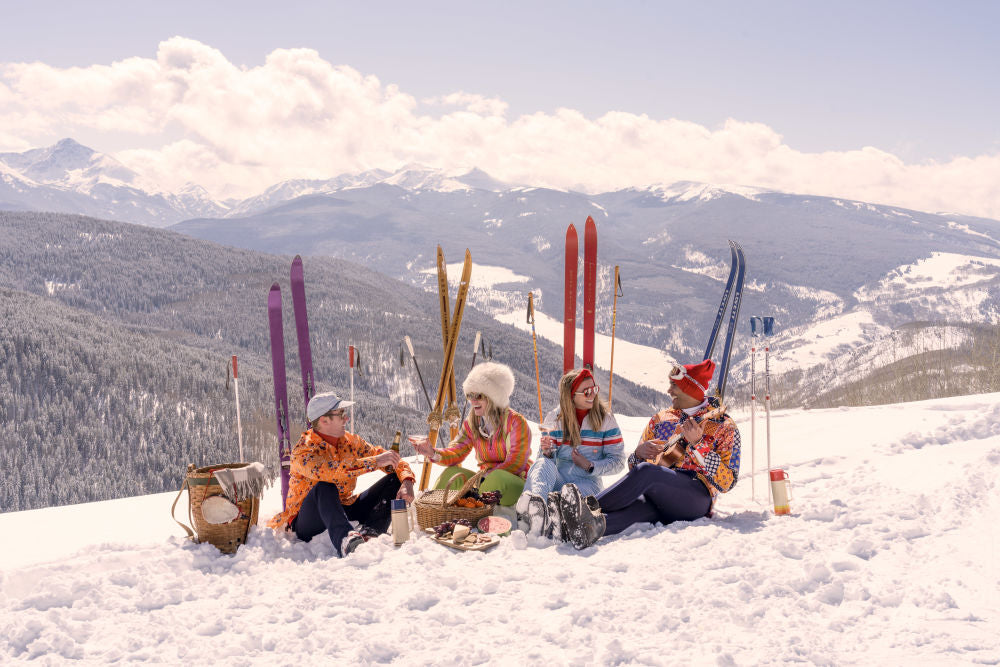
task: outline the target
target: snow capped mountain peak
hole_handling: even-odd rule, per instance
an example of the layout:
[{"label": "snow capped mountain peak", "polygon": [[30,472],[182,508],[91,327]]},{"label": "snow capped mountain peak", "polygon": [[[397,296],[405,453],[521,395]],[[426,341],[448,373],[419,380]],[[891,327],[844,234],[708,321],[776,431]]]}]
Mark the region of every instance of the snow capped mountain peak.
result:
[{"label": "snow capped mountain peak", "polygon": [[474,189],[484,190],[498,192],[508,189],[510,186],[494,178],[485,172],[478,168],[474,168],[469,171],[461,175],[455,177],[453,179]]},{"label": "snow capped mountain peak", "polygon": [[24,177],[38,183],[60,186],[89,193],[97,183],[124,184],[132,184],[138,179],[138,175],[113,158],[82,145],[70,138],[66,138],[48,147],[28,150],[22,153],[10,153],[0,154],[0,161],[17,171]]},{"label": "snow capped mountain peak", "polygon": [[710,184],[688,181],[681,181],[670,184],[655,184],[648,186],[645,190],[654,194],[666,202],[709,201],[726,196],[734,195],[755,201],[759,195],[771,192],[768,190],[754,187],[720,184]]},{"label": "snow capped mountain peak", "polygon": [[406,165],[381,181],[387,184],[394,185],[410,190],[430,190],[442,192],[450,192],[471,189],[470,186],[446,174],[443,170],[429,167],[424,165],[411,163]]}]

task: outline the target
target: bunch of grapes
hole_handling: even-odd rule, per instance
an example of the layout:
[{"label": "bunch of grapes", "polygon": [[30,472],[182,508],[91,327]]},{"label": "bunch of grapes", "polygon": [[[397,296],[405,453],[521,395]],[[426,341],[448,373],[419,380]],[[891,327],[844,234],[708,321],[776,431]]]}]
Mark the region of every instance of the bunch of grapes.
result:
[{"label": "bunch of grapes", "polygon": [[455,521],[446,521],[433,528],[437,537],[443,537],[453,531],[455,525]]},{"label": "bunch of grapes", "polygon": [[499,503],[502,495],[502,493],[499,489],[481,494],[480,498],[483,503],[488,504],[495,505]]},{"label": "bunch of grapes", "polygon": [[467,519],[461,518],[454,521],[446,521],[433,528],[436,537],[440,538],[452,533],[456,525],[463,525],[472,529],[472,523]]},{"label": "bunch of grapes", "polygon": [[481,500],[481,495],[477,489],[473,488],[468,491],[463,497],[467,498],[471,498],[475,500]]}]

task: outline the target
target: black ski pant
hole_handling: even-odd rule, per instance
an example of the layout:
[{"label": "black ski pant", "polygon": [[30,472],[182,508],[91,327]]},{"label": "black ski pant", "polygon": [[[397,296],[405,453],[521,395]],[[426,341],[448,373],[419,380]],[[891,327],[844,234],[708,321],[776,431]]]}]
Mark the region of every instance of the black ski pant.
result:
[{"label": "black ski pant", "polygon": [[605,535],[618,534],[633,524],[642,522],[667,524],[677,521],[690,521],[707,515],[711,507],[711,496],[707,488],[691,471],[671,469],[644,461],[596,497],[606,520]]},{"label": "black ski pant", "polygon": [[386,474],[382,479],[360,494],[352,504],[342,506],[337,485],[327,482],[318,482],[305,497],[299,512],[291,525],[299,539],[307,542],[320,533],[327,531],[334,548],[340,557],[343,540],[352,529],[351,521],[358,521],[363,527],[380,534],[386,532],[391,521],[390,500],[395,498],[402,484],[396,474]]}]

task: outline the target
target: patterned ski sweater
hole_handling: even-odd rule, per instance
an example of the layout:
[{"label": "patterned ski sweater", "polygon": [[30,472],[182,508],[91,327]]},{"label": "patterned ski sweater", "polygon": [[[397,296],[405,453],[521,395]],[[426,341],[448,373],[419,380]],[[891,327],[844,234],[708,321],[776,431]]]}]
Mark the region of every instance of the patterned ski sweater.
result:
[{"label": "patterned ski sweater", "polygon": [[[713,502],[718,494],[729,491],[737,482],[739,470],[741,441],[739,432],[733,420],[727,414],[719,418],[701,420],[704,437],[696,448],[704,461],[704,465],[700,465],[692,455],[689,446],[678,468],[695,472],[698,479],[704,483],[711,494]],[[660,411],[652,417],[640,438],[640,442],[653,439],[665,440],[672,436],[682,422],[689,418],[683,411],[671,408]],[[705,413],[719,405],[717,398],[711,397],[706,407],[693,416],[700,419]],[[634,453],[629,458],[630,469],[639,462]]]},{"label": "patterned ski sweater", "polygon": [[475,451],[479,470],[505,470],[522,478],[526,478],[526,473],[532,462],[530,458],[531,444],[531,433],[524,416],[509,408],[504,427],[486,437],[477,431],[474,432],[468,420],[463,421],[459,435],[447,448],[436,450],[441,457],[438,463],[443,466],[460,465],[470,452]]},{"label": "patterned ski sweater", "polygon": [[[329,443],[318,433],[311,429],[304,432],[292,452],[288,495],[286,499],[286,509],[272,518],[267,525],[274,529],[286,529],[299,512],[303,501],[315,484],[321,481],[334,483],[338,487],[341,503],[345,505],[353,504],[357,497],[354,493],[357,478],[364,474],[380,470],[375,461],[376,456],[388,450],[369,444],[356,434],[347,433],[335,444]],[[416,479],[406,462],[401,460],[395,472],[401,481]]]}]

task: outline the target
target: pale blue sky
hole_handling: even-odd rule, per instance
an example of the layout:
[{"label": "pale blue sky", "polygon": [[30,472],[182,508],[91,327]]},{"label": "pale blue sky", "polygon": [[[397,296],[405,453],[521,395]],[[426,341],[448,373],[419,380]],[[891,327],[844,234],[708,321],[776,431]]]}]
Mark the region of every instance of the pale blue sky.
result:
[{"label": "pale blue sky", "polygon": [[1000,3],[994,2],[461,2],[233,2],[173,0],[169,2],[34,2],[2,2],[0,63],[40,61],[58,67],[104,64],[127,57],[154,57],[159,42],[178,34],[217,48],[233,63],[255,67],[276,47],[310,47],[332,64],[345,64],[419,98],[461,91],[499,98],[509,104],[508,118],[568,106],[594,119],[609,110],[691,121],[715,130],[727,118],[767,124],[792,148],[803,152],[842,151],[873,145],[911,163],[1000,152],[1000,57]]}]

